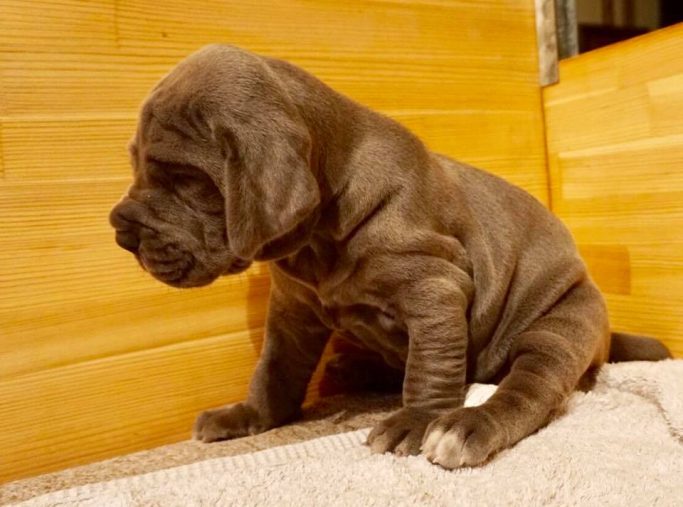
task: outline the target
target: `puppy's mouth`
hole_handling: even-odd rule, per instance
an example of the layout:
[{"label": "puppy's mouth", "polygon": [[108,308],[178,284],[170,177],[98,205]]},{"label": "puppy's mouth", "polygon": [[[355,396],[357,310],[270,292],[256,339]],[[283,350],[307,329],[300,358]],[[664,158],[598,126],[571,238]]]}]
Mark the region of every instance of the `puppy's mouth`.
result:
[{"label": "puppy's mouth", "polygon": [[[117,230],[117,243],[124,248],[132,252],[142,269],[164,284],[177,288],[186,288],[199,287],[208,285],[223,275],[232,275],[246,271],[253,261],[238,258],[225,251],[208,251],[198,257],[193,253],[175,242],[166,242],[152,228],[144,228],[137,235],[129,234],[127,230]],[[210,258],[208,265],[203,261],[202,256]]]},{"label": "puppy's mouth", "polygon": [[240,273],[244,271],[250,267],[253,261],[237,258],[235,258],[230,265],[221,275],[231,275]]},{"label": "puppy's mouth", "polygon": [[166,251],[162,252],[147,252],[143,250],[137,253],[136,257],[142,268],[158,280],[170,286],[178,288],[188,288],[205,286],[211,283],[220,275],[232,275],[243,272],[251,265],[252,261],[235,258],[225,270],[219,273],[212,273],[196,259],[194,255],[178,250],[173,256],[169,256]]},{"label": "puppy's mouth", "polygon": [[183,287],[201,285],[201,283],[192,283],[190,275],[193,271],[196,263],[194,257],[190,255],[181,255],[172,258],[164,257],[158,257],[151,253],[137,253],[136,257],[142,268],[149,273],[155,278],[164,283],[176,287]]}]

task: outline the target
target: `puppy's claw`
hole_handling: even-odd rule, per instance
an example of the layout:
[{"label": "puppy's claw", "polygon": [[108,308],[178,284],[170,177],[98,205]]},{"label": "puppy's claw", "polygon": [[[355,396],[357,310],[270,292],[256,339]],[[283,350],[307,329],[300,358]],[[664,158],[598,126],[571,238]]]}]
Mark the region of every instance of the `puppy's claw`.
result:
[{"label": "puppy's claw", "polygon": [[373,453],[379,453],[392,452],[399,456],[418,455],[425,430],[430,421],[437,416],[432,413],[415,409],[404,408],[399,410],[375,426],[368,436],[366,443]]}]

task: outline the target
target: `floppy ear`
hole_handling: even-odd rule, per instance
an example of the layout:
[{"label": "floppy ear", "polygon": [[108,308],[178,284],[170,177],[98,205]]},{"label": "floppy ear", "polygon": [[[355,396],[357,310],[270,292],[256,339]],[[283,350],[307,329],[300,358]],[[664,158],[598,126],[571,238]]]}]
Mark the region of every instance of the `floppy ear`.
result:
[{"label": "floppy ear", "polygon": [[291,231],[302,222],[316,209],[320,202],[319,188],[310,166],[311,141],[309,133],[302,120],[285,111],[271,112],[266,117],[258,119],[253,117],[240,124],[222,132],[227,145],[225,150],[224,193],[226,204],[227,235],[231,250],[239,257],[251,260],[263,246]]}]

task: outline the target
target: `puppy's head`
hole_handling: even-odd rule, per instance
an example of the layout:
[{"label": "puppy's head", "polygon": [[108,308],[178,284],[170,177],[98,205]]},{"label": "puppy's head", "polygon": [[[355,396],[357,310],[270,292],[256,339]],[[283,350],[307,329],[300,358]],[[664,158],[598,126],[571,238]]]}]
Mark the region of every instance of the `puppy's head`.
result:
[{"label": "puppy's head", "polygon": [[320,200],[318,185],[310,166],[311,139],[305,124],[283,86],[264,61],[252,54],[227,46],[208,46],[186,59],[158,84],[142,107],[137,132],[130,146],[134,180],[126,195],[112,210],[110,218],[119,245],[135,254],[141,265],[159,280],[175,287],[205,286],[221,275],[241,272],[255,259],[265,259],[269,244],[277,244],[280,256],[288,252],[285,238],[317,210]]}]

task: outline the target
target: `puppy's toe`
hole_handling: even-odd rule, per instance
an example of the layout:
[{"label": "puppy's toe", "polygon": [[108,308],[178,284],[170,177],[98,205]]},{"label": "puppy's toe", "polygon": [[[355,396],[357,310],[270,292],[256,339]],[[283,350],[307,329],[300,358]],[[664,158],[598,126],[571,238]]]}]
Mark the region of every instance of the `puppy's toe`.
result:
[{"label": "puppy's toe", "polygon": [[206,411],[200,414],[196,420],[193,429],[193,438],[206,443],[240,437],[261,432],[265,429],[261,423],[258,413],[252,408],[242,403],[208,411]]},{"label": "puppy's toe", "polygon": [[400,456],[414,455],[419,453],[419,449],[426,427],[437,416],[431,413],[404,408],[399,410],[375,426],[369,435],[366,443],[370,446],[372,453],[378,453],[393,452]]},{"label": "puppy's toe", "polygon": [[479,407],[461,408],[443,416],[433,422],[427,430],[422,447],[423,453],[430,461],[447,469],[451,469],[459,467],[481,465],[497,451],[504,447],[506,436],[504,430],[492,417]]},{"label": "puppy's toe", "polygon": [[400,443],[408,431],[402,428],[394,426],[383,426],[381,424],[375,427],[368,437],[367,443],[373,453],[383,453],[393,451],[396,446]]},{"label": "puppy's toe", "polygon": [[407,456],[420,454],[420,446],[424,433],[424,429],[418,429],[409,432],[395,448],[393,452],[398,456]]}]

